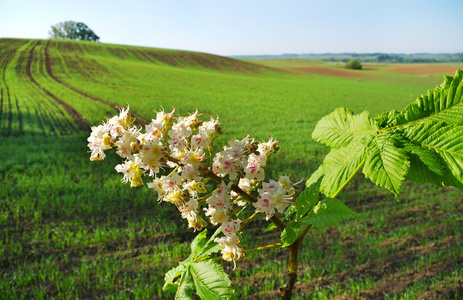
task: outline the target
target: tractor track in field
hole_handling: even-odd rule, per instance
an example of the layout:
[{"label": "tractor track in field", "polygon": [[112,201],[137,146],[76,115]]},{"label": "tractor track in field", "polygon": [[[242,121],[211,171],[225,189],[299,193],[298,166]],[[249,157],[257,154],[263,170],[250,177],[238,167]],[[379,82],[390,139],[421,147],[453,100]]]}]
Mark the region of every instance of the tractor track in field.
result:
[{"label": "tractor track in field", "polygon": [[[36,46],[41,44],[41,41],[38,41],[37,44],[32,47],[29,53],[29,57],[26,66],[26,74],[29,79],[41,90],[50,97],[66,111],[72,118],[80,130],[87,131],[89,128],[89,122],[76,110],[70,105],[55,95],[38,83],[32,75],[31,70],[31,66],[34,54],[34,50]],[[65,115],[62,116],[66,119]]]},{"label": "tractor track in field", "polygon": [[[46,68],[48,76],[58,83],[85,97],[97,102],[101,103],[110,107],[117,113],[118,111],[117,107],[118,105],[107,100],[88,94],[60,80],[60,79],[53,75],[52,69],[52,65],[49,53],[48,48],[51,43],[47,42],[44,52],[45,54]],[[142,117],[132,110],[131,113],[136,119],[136,123],[140,125],[148,123],[148,120]]]},{"label": "tractor track in field", "polygon": [[10,136],[12,131],[12,123],[13,115],[12,110],[11,99],[8,87],[5,84],[7,97],[8,105],[8,120],[7,131],[6,136]]},{"label": "tractor track in field", "polygon": [[[4,87],[5,88],[0,90],[0,124],[5,114],[8,114],[7,115],[6,123],[7,121],[5,137],[6,136],[10,136],[12,131],[12,124],[13,114],[12,109],[9,89],[7,83],[6,85],[5,71],[8,64],[11,59],[11,55],[9,56],[4,56],[1,62],[0,68],[3,70],[2,75],[2,80]],[[5,102],[5,106],[8,105],[8,109],[5,113],[3,110],[4,101]],[[4,93],[6,99],[4,99]]]}]

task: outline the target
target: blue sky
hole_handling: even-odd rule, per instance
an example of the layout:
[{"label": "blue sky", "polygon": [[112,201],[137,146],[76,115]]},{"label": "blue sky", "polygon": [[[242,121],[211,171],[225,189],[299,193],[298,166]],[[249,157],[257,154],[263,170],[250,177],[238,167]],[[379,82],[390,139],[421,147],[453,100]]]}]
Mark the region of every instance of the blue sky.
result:
[{"label": "blue sky", "polygon": [[198,51],[222,55],[255,55],[262,54],[347,52],[366,53],[372,52],[403,53],[425,52],[430,53],[448,53],[463,52],[463,0],[386,0],[345,0],[294,1],[290,0],[131,0],[127,1],[117,0],[0,0],[0,37],[29,38],[47,38],[51,25],[68,20],[85,23],[101,38],[101,42],[110,43]]}]

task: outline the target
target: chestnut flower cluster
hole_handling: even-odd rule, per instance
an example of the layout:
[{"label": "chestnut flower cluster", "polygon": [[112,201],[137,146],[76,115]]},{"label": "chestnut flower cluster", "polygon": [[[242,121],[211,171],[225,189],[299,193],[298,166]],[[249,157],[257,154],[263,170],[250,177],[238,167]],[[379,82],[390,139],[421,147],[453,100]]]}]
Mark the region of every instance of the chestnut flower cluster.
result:
[{"label": "chestnut flower cluster", "polygon": [[[123,175],[122,182],[128,182],[135,187],[143,184],[142,176],[152,177],[147,186],[157,191],[159,201],[170,202],[176,206],[184,219],[188,220],[188,227],[198,231],[208,225],[201,215],[202,210],[212,225],[219,225],[224,236],[214,240],[223,246],[222,255],[224,260],[235,262],[245,255],[240,243],[239,236],[242,222],[237,213],[243,206],[254,207],[256,213],[264,213],[267,220],[273,217],[276,211],[283,212],[292,202],[295,191],[292,184],[287,176],[280,176],[279,181],[264,182],[267,158],[278,149],[277,142],[271,139],[267,142],[257,142],[248,136],[240,140],[230,140],[227,146],[214,155],[213,142],[222,133],[218,119],[210,118],[210,122],[200,121],[198,111],[185,117],[174,115],[175,109],[169,113],[162,111],[156,112],[156,118],[146,125],[144,132],[134,124],[135,119],[131,117],[129,109],[119,108],[120,113],[98,126],[93,126],[88,145],[91,151],[90,160],[104,160],[106,150],[115,147],[118,155],[125,159],[123,163],[116,166],[115,170]],[[168,175],[156,176],[161,171],[172,170]],[[214,190],[210,182],[216,182]]]}]

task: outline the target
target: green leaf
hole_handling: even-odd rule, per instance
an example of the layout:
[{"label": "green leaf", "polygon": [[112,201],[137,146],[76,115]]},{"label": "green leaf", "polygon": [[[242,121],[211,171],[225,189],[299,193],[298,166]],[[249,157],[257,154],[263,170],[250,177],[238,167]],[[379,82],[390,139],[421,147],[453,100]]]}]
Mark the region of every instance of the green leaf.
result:
[{"label": "green leaf", "polygon": [[301,220],[301,223],[307,224],[311,224],[315,226],[320,227],[332,226],[343,220],[354,216],[358,216],[358,214],[349,209],[347,206],[337,199],[331,198],[327,198],[327,199],[320,201],[314,208],[306,217]]},{"label": "green leaf", "polygon": [[373,134],[377,128],[371,121],[369,117],[369,113],[365,111],[359,114],[355,115],[350,110],[343,108],[339,108],[330,114],[322,118],[317,124],[312,136],[314,140],[333,148],[339,148],[348,146],[353,141],[358,141]]},{"label": "green leaf", "polygon": [[[208,257],[212,254],[221,251],[224,247],[219,244],[214,242],[215,237],[221,232],[221,228],[219,226],[215,232],[209,239],[203,247],[196,252],[196,258],[199,259],[207,258]],[[207,233],[207,229],[203,230]]]},{"label": "green leaf", "polygon": [[448,167],[451,172],[459,182],[463,182],[463,126],[459,125],[447,125],[442,122],[437,123],[429,122],[427,123],[417,124],[416,126],[408,128],[405,131],[406,136],[414,143],[432,150],[436,152],[441,157]]},{"label": "green leaf", "polygon": [[428,90],[427,95],[419,97],[416,101],[405,108],[397,117],[397,124],[404,124],[414,122],[434,121],[436,122],[443,121],[449,124],[463,124],[463,102],[463,84],[462,80],[463,76],[463,71],[457,70],[454,76],[446,76],[443,84],[433,89]]},{"label": "green leaf", "polygon": [[263,232],[265,233],[276,229],[279,228],[273,223],[269,223],[269,224]]},{"label": "green leaf", "polygon": [[318,203],[319,197],[319,192],[321,180],[320,180],[315,183],[308,186],[306,188],[296,199],[296,220],[299,220],[301,218],[311,209]]},{"label": "green leaf", "polygon": [[166,273],[164,279],[165,283],[163,287],[163,289],[165,292],[168,288],[173,286],[175,288],[175,292],[177,289],[177,284],[176,286],[173,282],[178,276],[182,275],[182,273],[186,271],[185,266],[181,265],[180,265],[173,268]]},{"label": "green leaf", "polygon": [[332,197],[349,182],[352,177],[358,172],[359,168],[363,165],[365,157],[365,150],[366,146],[359,143],[351,143],[349,146],[342,148],[332,150],[325,158],[322,164],[319,168],[308,181],[307,184],[312,184],[321,177],[320,191],[328,197]]},{"label": "green leaf", "polygon": [[207,229],[202,230],[204,231],[199,232],[199,234],[195,237],[190,246],[191,246],[191,253],[196,255],[205,245],[206,243],[207,233]]},{"label": "green leaf", "polygon": [[391,110],[393,111],[386,112],[376,117],[375,120],[377,123],[379,128],[384,128],[394,126],[397,124],[397,119],[400,113],[395,110]]},{"label": "green leaf", "polygon": [[185,299],[189,300],[193,300],[194,288],[193,278],[191,274],[189,269],[187,268],[182,274],[180,279],[179,280],[178,285],[178,289],[174,299],[178,300],[177,299],[181,300]]},{"label": "green leaf", "polygon": [[208,260],[191,264],[190,269],[191,273],[197,293],[202,299],[230,299],[234,296],[234,291],[231,287],[231,282],[227,274],[223,270],[221,266],[212,260]]},{"label": "green leaf", "polygon": [[288,246],[294,243],[298,237],[298,236],[300,229],[300,223],[296,222],[291,222],[286,226],[284,230],[281,234],[281,240],[284,244],[283,243],[283,247]]},{"label": "green leaf", "polygon": [[439,175],[431,171],[417,156],[412,154],[410,157],[410,169],[407,178],[419,183],[429,183],[444,187],[447,186],[453,186],[463,190],[463,184],[454,176],[446,164],[443,169],[444,175]]},{"label": "green leaf", "polygon": [[364,175],[377,185],[388,189],[394,193],[398,197],[403,180],[405,179],[409,169],[410,163],[407,153],[403,148],[396,146],[397,141],[395,139],[393,134],[383,133],[375,136],[368,149],[365,163],[363,170]]},{"label": "green leaf", "polygon": [[411,154],[415,154],[424,165],[432,172],[438,175],[444,175],[444,166],[442,162],[436,152],[425,147],[406,141],[405,142],[404,149]]},{"label": "green leaf", "polygon": [[[222,271],[221,266],[217,265],[211,267],[212,260],[206,260],[210,255],[223,249],[224,247],[214,242],[215,237],[221,232],[219,227],[206,243],[207,233],[206,229],[199,233],[192,242],[191,247],[191,253],[189,257],[183,261],[176,267],[172,269],[165,274],[165,282],[163,290],[177,291],[175,299],[194,299],[192,295],[196,289],[197,294],[201,296],[200,292],[207,295],[205,299],[228,299],[224,290],[226,286],[230,287],[231,283],[227,274]],[[216,293],[220,295],[224,294],[225,296],[221,298],[213,298],[203,290],[208,288],[210,293]],[[224,282],[212,284],[209,280],[211,275],[214,280],[222,280]],[[208,275],[203,273],[210,271],[216,274],[211,273]],[[180,276],[180,277],[175,283],[174,281]]]}]

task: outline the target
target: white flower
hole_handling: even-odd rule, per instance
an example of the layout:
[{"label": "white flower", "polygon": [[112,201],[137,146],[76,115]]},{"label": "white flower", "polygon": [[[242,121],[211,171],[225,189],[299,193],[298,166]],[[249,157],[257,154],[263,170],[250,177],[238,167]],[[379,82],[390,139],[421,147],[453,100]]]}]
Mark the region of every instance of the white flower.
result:
[{"label": "white flower", "polygon": [[155,178],[152,183],[147,184],[148,188],[154,188],[158,193],[158,199],[168,202],[171,202],[177,205],[181,204],[183,200],[182,183],[182,178],[175,172],[168,176],[163,176],[160,178]]},{"label": "white flower", "polygon": [[207,161],[207,158],[202,148],[198,148],[194,150],[185,150],[179,163],[184,165],[189,164],[197,166],[206,161]]},{"label": "white flower", "polygon": [[183,179],[191,181],[192,180],[200,181],[200,173],[194,164],[184,164],[179,168],[179,172],[181,172],[181,176]]},{"label": "white flower", "polygon": [[236,261],[240,259],[245,255],[244,251],[240,244],[240,242],[237,236],[235,235],[229,235],[231,236],[227,236],[215,239],[214,242],[218,243],[221,245],[225,247],[221,252],[222,254],[222,258],[227,261],[233,261],[234,263],[235,268],[236,266]]},{"label": "white flower", "polygon": [[191,141],[191,145],[195,148],[199,147],[206,148],[210,146],[211,141],[212,137],[216,132],[219,123],[218,120],[214,120],[211,116],[211,121],[207,122],[205,122],[201,125],[198,128],[198,132],[197,134],[192,136]]},{"label": "white flower", "polygon": [[152,140],[141,146],[137,155],[136,153],[134,156],[136,160],[144,170],[149,170],[149,176],[153,176],[160,171],[159,170],[163,165],[164,159],[165,161],[165,156],[166,150],[164,146],[160,141]]},{"label": "white flower", "polygon": [[209,136],[199,133],[197,134],[192,136],[191,139],[191,144],[194,149],[199,148],[207,148],[210,144],[211,140],[210,140]]},{"label": "white flower", "polygon": [[115,144],[117,147],[117,154],[124,158],[133,159],[133,157],[132,152],[138,148],[138,139],[140,134],[140,130],[135,127],[132,127],[127,131],[124,130],[118,140]]},{"label": "white flower", "polygon": [[254,181],[249,179],[245,177],[240,179],[238,186],[240,188],[244,191],[248,193],[251,191],[251,188],[254,183]]},{"label": "white flower", "polygon": [[225,222],[228,218],[228,214],[231,208],[230,186],[229,188],[224,182],[219,186],[206,201],[209,205],[206,211],[206,215],[210,217],[210,222],[214,225]]},{"label": "white flower", "polygon": [[266,166],[266,157],[262,157],[261,155],[257,155],[253,153],[251,153],[248,159],[248,163],[245,169],[246,178],[250,180],[256,179],[258,181],[263,181],[265,178],[265,172],[263,168]]},{"label": "white flower", "polygon": [[266,220],[269,220],[275,213],[275,199],[271,194],[267,192],[264,192],[260,194],[260,196],[257,202],[253,203],[253,205],[256,209],[256,212],[261,212],[266,214]]},{"label": "white flower", "polygon": [[268,220],[275,214],[275,210],[278,210],[282,214],[287,207],[287,206],[293,203],[292,201],[295,192],[293,186],[289,183],[289,179],[286,175],[279,178],[283,181],[281,182],[277,182],[271,179],[268,183],[264,182],[262,184],[262,188],[258,190],[259,194],[258,202],[253,203],[253,205],[256,209],[256,212],[261,212],[266,214],[266,219]]},{"label": "white flower", "polygon": [[184,151],[187,149],[188,145],[188,140],[184,137],[174,132],[170,131],[168,135],[172,138],[168,141],[169,145],[169,149],[170,148],[172,152],[171,156],[177,159],[181,159]]},{"label": "white flower", "polygon": [[228,174],[231,180],[235,180],[238,176],[238,172],[242,170],[246,165],[245,153],[253,148],[253,141],[255,141],[247,136],[240,141],[236,140],[230,140],[229,143],[230,147],[224,147],[223,151],[216,154],[213,161],[213,172],[218,175],[223,177]]},{"label": "white flower", "polygon": [[179,207],[179,211],[181,212],[182,219],[183,218],[187,219],[189,224],[188,228],[193,228],[196,230],[200,230],[205,226],[207,225],[205,221],[200,217],[197,208],[198,210],[198,203],[196,199],[192,198],[190,200],[183,205]]},{"label": "white flower", "polygon": [[185,139],[192,135],[192,127],[196,126],[198,122],[198,111],[195,112],[195,113],[187,117],[179,117],[177,121],[177,123],[173,124],[171,129],[168,134],[173,138],[178,137],[182,139]]},{"label": "white flower", "polygon": [[258,151],[261,156],[268,157],[269,155],[277,150],[277,147],[278,141],[274,141],[273,138],[269,138],[271,139],[267,142],[265,143],[259,143],[258,146]]},{"label": "white flower", "polygon": [[130,180],[131,184],[131,187],[135,187],[143,184],[141,177],[141,173],[138,164],[132,161],[128,160],[123,163],[125,164],[120,164],[115,167],[116,171],[124,174],[124,175],[121,181],[125,183],[129,182]]},{"label": "white flower", "polygon": [[220,226],[222,233],[226,236],[230,236],[234,235],[237,236],[241,227],[241,220],[239,219],[228,219],[222,223],[221,228]]},{"label": "white flower", "polygon": [[183,189],[189,192],[189,194],[193,197],[198,197],[198,194],[205,193],[207,192],[207,190],[203,183],[198,181],[192,180],[190,181],[186,181],[183,185]]},{"label": "white flower", "polygon": [[87,146],[90,148],[91,152],[90,160],[94,161],[95,160],[102,160],[106,157],[104,151],[111,148],[113,143],[113,140],[110,134],[111,126],[107,123],[101,124],[103,125],[95,126],[91,127],[92,131],[90,135],[87,140],[89,142]]},{"label": "white flower", "polygon": [[258,155],[253,153],[249,155],[247,165],[245,169],[246,178],[250,180],[256,179],[258,181],[263,181],[265,178],[265,172],[264,168],[266,167],[267,160],[270,155],[276,151],[277,145],[278,142],[270,138],[269,142],[263,143],[259,143],[257,147]]},{"label": "white flower", "polygon": [[219,123],[218,119],[213,119],[211,116],[211,120],[207,122],[205,122],[198,128],[200,133],[204,135],[206,135],[210,137],[214,134],[216,133]]},{"label": "white flower", "polygon": [[108,120],[108,124],[112,125],[111,126],[111,134],[114,138],[122,134],[123,130],[127,130],[131,124],[135,121],[135,119],[131,117],[131,115],[129,111],[129,105],[126,110],[122,107],[119,107],[119,112],[120,112],[118,116],[117,115]]}]

